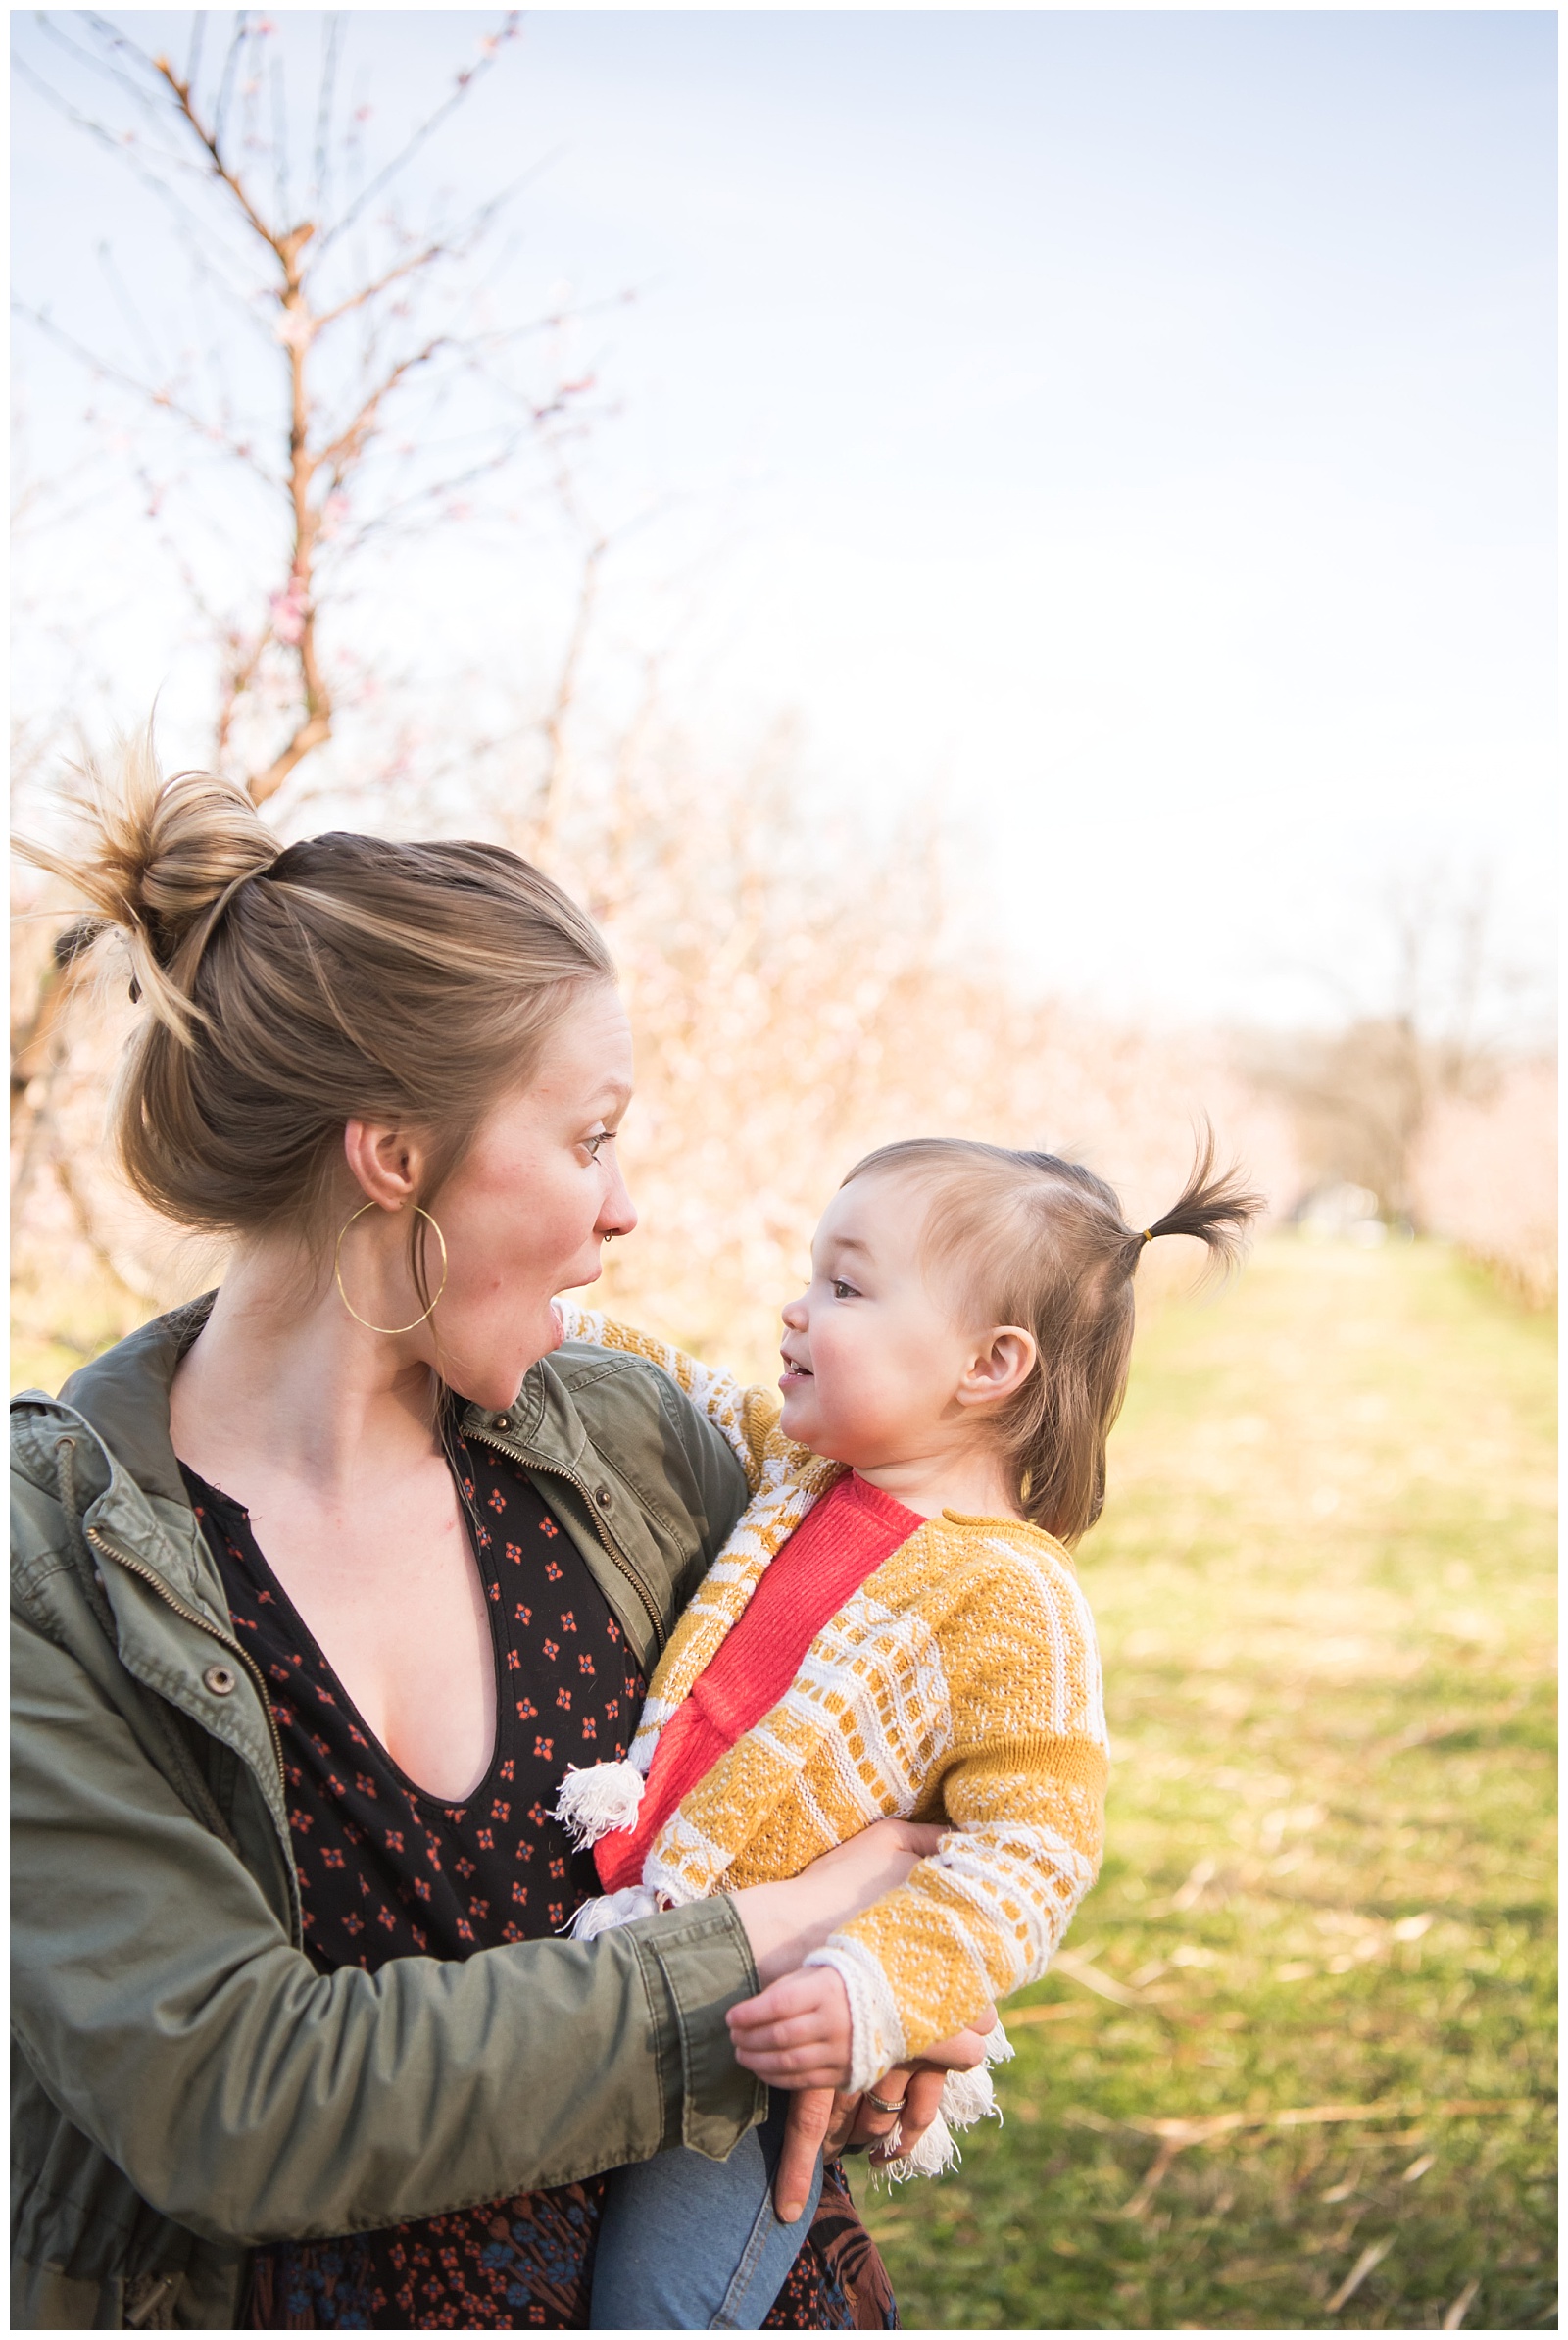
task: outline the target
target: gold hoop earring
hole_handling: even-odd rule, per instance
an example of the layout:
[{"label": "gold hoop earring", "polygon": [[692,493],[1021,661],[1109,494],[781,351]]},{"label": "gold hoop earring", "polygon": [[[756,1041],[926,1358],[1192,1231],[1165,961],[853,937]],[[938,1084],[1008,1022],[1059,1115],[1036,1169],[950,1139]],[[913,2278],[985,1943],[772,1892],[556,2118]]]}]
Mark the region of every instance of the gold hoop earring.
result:
[{"label": "gold hoop earring", "polygon": [[373,1324],[355,1309],[344,1288],[341,1272],[341,1245],[349,1229],[364,1213],[377,1207],[373,1201],[367,1201],[352,1214],[340,1231],[334,1253],[334,1277],[341,1299],[352,1318],[367,1328],[382,1334],[397,1335],[416,1328],[429,1318],[445,1291],[449,1277],[449,1265],[447,1248],[441,1228],[429,1212],[418,1206],[415,1206],[416,1217],[423,1218],[433,1229],[440,1247],[443,1270],[441,1284],[437,1292],[419,1316],[402,1327],[384,1327]]}]

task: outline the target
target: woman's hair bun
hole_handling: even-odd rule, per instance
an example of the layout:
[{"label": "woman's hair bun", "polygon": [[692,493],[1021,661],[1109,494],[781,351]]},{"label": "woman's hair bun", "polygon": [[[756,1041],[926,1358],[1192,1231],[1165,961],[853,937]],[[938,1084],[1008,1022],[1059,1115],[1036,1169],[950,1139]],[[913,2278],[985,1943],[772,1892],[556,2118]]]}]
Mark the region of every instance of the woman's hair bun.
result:
[{"label": "woman's hair bun", "polygon": [[208,936],[238,886],[269,870],[278,857],[279,844],[242,789],[221,778],[193,771],[163,778],[149,732],[118,743],[110,758],[83,764],[74,832],[59,847],[19,839],[21,857],[66,880],[90,907],[90,916],[72,929],[67,954],[73,960],[108,927],[122,934],[130,954],[133,997],[144,997],[154,1014],[187,1039],[194,1015],[190,985]]},{"label": "woman's hair bun", "polygon": [[[184,1227],[244,1240],[282,1230],[317,1247],[324,1269],[335,1229],[359,1196],[344,1156],[345,1122],[357,1118],[424,1133],[422,1204],[435,1197],[494,1106],[530,1085],[547,1039],[587,987],[613,981],[612,961],[592,921],[547,877],[504,845],[471,840],[402,841],[332,831],[283,851],[240,789],[199,772],[161,780],[148,738],[81,773],[74,831],[23,851],[72,885],[85,913],[59,941],[56,965],[73,971],[108,928],[124,939],[134,990],[147,1006],[128,1041],[113,1112],[119,1158],[138,1197]],[[419,1219],[410,1215],[411,1273],[420,1274]]]}]

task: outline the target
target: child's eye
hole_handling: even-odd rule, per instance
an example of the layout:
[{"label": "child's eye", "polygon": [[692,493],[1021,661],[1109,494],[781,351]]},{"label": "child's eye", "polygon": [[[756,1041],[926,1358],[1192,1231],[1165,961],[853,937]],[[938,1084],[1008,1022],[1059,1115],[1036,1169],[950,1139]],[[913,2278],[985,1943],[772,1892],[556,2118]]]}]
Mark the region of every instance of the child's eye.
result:
[{"label": "child's eye", "polygon": [[841,1279],[832,1279],[831,1288],[835,1299],[843,1299],[858,1295],[856,1287]]}]

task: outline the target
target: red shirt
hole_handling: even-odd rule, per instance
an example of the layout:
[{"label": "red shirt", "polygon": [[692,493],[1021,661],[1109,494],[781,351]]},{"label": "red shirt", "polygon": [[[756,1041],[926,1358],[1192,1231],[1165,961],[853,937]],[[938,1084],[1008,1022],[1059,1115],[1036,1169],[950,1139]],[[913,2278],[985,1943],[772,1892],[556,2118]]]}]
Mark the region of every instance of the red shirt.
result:
[{"label": "red shirt", "polygon": [[688,1697],[661,1733],[633,1831],[617,1830],[600,1840],[594,1856],[603,1886],[610,1891],[640,1882],[647,1849],[684,1796],[787,1692],[813,1638],[877,1568],[925,1523],[924,1519],[850,1471],[811,1510],[768,1565],[752,1598]]}]

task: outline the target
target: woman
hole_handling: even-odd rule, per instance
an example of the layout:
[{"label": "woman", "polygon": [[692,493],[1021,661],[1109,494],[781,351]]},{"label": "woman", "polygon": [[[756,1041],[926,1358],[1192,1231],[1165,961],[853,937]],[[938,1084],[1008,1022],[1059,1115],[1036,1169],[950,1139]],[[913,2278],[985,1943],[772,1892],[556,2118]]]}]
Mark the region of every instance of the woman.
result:
[{"label": "woman", "polygon": [[[657,1368],[557,1344],[551,1295],[594,1277],[601,1246],[636,1223],[613,1149],[631,1084],[630,1042],[601,937],[551,882],[501,848],[328,835],[282,852],[240,792],[196,774],[163,785],[147,752],[133,755],[77,854],[33,856],[78,884],[95,914],[73,947],[117,928],[144,1013],[116,1106],[121,1155],[139,1194],[178,1223],[230,1238],[231,1266],[219,1293],[145,1327],[47,1399],[21,1400],[15,1425],[15,2158],[24,2171],[12,2318],[18,2326],[565,2326],[581,2319],[602,2170],[678,2140],[722,2157],[760,2112],[760,2092],[731,2058],[724,2016],[900,1876],[932,1832],[872,1832],[797,1879],[665,1916],[587,1946],[555,1938],[596,1880],[549,1814],[566,1764],[624,1752],[652,1661],[744,1502],[730,1453]],[[839,2185],[775,2320],[829,2326],[893,2320],[877,2262]],[[941,2075],[896,2075],[878,2093],[912,2091],[906,2134],[933,2109]]]}]

